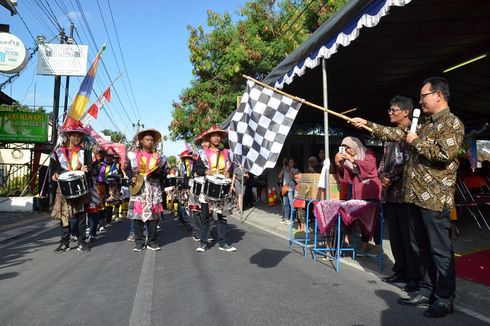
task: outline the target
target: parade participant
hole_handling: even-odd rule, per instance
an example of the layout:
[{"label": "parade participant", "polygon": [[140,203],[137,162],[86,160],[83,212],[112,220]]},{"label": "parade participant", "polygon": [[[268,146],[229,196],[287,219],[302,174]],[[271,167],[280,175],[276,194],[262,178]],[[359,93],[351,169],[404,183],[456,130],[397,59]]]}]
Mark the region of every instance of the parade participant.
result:
[{"label": "parade participant", "polygon": [[455,269],[454,254],[450,238],[450,223],[449,212],[454,206],[454,196],[456,184],[456,176],[459,164],[458,155],[464,136],[464,124],[450,111],[448,103],[450,97],[449,86],[446,78],[432,77],[422,83],[419,103],[425,116],[421,118],[416,132],[406,132],[403,128],[382,126],[359,118],[354,118],[351,123],[358,128],[366,125],[371,128],[373,136],[381,139],[393,141],[405,141],[409,146],[409,156],[405,166],[403,184],[403,201],[409,204],[409,225],[411,244],[419,263],[423,280],[419,285],[420,289],[417,295],[412,298],[400,298],[398,304],[416,306],[429,304],[429,308],[423,312],[426,317],[443,317],[453,312],[453,302],[455,295]]},{"label": "parade participant", "polygon": [[[200,240],[201,222],[201,206],[199,200],[199,194],[195,194],[191,191],[189,198],[189,208],[190,220],[192,228],[193,240],[197,242],[201,241]],[[201,132],[195,139],[194,144],[198,147],[198,151],[193,155],[193,162],[192,177],[198,177],[194,170],[196,162],[200,156],[203,152],[203,150],[209,148],[209,140],[202,137],[205,132]],[[209,231],[211,233],[211,227]]]},{"label": "parade participant", "polygon": [[[92,175],[95,180],[95,186],[99,196],[100,202],[98,209],[98,218],[97,225],[95,226],[95,230],[99,224],[99,232],[104,234],[105,230],[106,203],[107,193],[107,188],[106,184],[105,179],[100,176],[100,171],[102,170],[105,163],[105,158],[107,151],[104,149],[99,149],[96,153],[94,162],[93,163],[93,171]],[[90,232],[96,232],[96,230],[92,231]]]},{"label": "parade participant", "polygon": [[[105,200],[104,196],[105,192],[101,194],[97,185],[97,181],[96,168],[100,162],[104,160],[106,152],[104,149],[99,148],[95,153],[94,158],[92,165],[93,167],[91,177],[91,185],[90,189],[91,201],[87,208],[88,221],[89,225],[87,230],[89,235],[89,241],[94,242],[97,238],[97,230],[101,216],[105,216],[105,212],[103,208],[103,202]],[[101,215],[101,211],[104,213]]]},{"label": "parade participant", "polygon": [[179,154],[180,162],[178,169],[178,180],[177,187],[179,202],[179,219],[182,223],[187,224],[190,229],[190,224],[188,210],[189,194],[190,196],[189,185],[189,181],[192,177],[193,159],[193,154],[192,150],[185,150]]},{"label": "parade participant", "polygon": [[99,176],[99,180],[104,181],[106,186],[105,215],[105,227],[109,226],[111,222],[114,213],[118,216],[117,210],[119,206],[120,200],[120,184],[124,175],[120,163],[117,163],[116,158],[116,153],[111,147],[107,151],[104,162],[100,166],[100,170],[98,170]]},{"label": "parade participant", "polygon": [[[214,125],[201,136],[209,141],[209,148],[203,150],[200,155],[194,166],[194,172],[199,176],[211,176],[217,174],[221,174],[226,178],[230,178],[230,173],[231,163],[228,150],[222,148],[221,140],[227,136],[227,132]],[[217,212],[218,224],[218,234],[219,250],[233,252],[237,249],[229,245],[226,240],[227,220],[224,211],[225,211],[224,202],[211,200],[202,194],[199,199],[201,206],[201,236],[200,238],[201,246],[195,250],[199,252],[203,252],[210,248],[207,241],[207,237],[212,217],[209,211],[209,206],[214,207]]]},{"label": "parade participant", "polygon": [[[409,283],[401,289],[411,292],[418,290],[418,283],[420,276],[415,255],[410,245],[410,241],[408,221],[409,219],[407,205],[402,201],[403,185],[403,172],[406,159],[408,155],[408,144],[404,142],[386,142],[384,148],[384,153],[379,165],[378,174],[383,187],[382,192],[383,207],[384,217],[388,224],[389,236],[391,248],[395,262],[392,269],[395,274],[381,279],[385,282],[390,283],[395,283],[404,282]],[[412,99],[404,96],[396,96],[391,100],[390,107],[388,111],[390,122],[395,125],[408,131],[410,124],[410,118],[413,107],[413,103]]]},{"label": "parade participant", "polygon": [[[91,172],[92,166],[92,157],[90,151],[82,148],[81,143],[82,137],[88,133],[80,127],[72,127],[61,130],[61,136],[67,138],[60,147],[54,150],[51,156],[51,173],[53,181],[58,181],[61,174],[70,171],[83,171],[88,183],[91,179],[86,174]],[[90,197],[88,193],[82,196],[71,199],[63,198],[60,187],[58,186],[54,203],[51,215],[54,219],[59,219],[62,233],[59,247],[54,252],[64,252],[70,250],[69,246],[70,234],[70,223],[73,221],[78,230],[78,245],[77,250],[82,251],[88,251],[90,250],[85,241],[86,227],[85,204],[90,203]]]},{"label": "parade participant", "polygon": [[160,180],[162,176],[163,163],[159,152],[155,150],[155,146],[161,139],[161,135],[156,129],[146,129],[137,133],[137,137],[139,142],[139,148],[133,152],[127,154],[130,159],[126,167],[126,175],[131,179],[132,187],[136,187],[140,184],[138,179],[144,178],[141,184],[141,189],[136,189],[134,193],[130,198],[128,214],[128,218],[135,220],[135,247],[132,251],[139,252],[145,248],[144,227],[146,223],[148,234],[148,241],[147,248],[151,250],[160,250],[157,240],[157,221],[163,209],[162,202],[162,192],[160,184]]}]

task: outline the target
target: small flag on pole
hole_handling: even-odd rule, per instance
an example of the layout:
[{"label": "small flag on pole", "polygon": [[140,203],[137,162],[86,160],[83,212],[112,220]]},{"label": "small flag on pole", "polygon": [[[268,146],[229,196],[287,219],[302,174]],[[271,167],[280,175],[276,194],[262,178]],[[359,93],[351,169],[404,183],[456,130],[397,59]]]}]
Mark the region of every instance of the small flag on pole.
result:
[{"label": "small flag on pole", "polygon": [[80,121],[81,121],[83,125],[88,125],[91,119],[95,119],[96,120],[98,116],[98,111],[103,107],[106,102],[110,102],[111,95],[110,90],[110,86],[109,86],[90,107],[87,112],[85,112]]},{"label": "small flag on pole", "polygon": [[278,158],[290,129],[301,106],[301,103],[256,84],[252,81],[247,81],[246,90],[241,100],[239,107],[233,116],[230,123],[228,139],[234,163],[241,165],[248,171],[255,175],[259,175],[267,168],[273,168],[276,164]]},{"label": "small flag on pole", "polygon": [[89,101],[93,86],[95,76],[101,56],[107,46],[104,44],[101,49],[98,53],[83,80],[79,90],[69,110],[63,125],[63,129],[73,125],[79,124],[82,117],[85,112],[86,107]]}]

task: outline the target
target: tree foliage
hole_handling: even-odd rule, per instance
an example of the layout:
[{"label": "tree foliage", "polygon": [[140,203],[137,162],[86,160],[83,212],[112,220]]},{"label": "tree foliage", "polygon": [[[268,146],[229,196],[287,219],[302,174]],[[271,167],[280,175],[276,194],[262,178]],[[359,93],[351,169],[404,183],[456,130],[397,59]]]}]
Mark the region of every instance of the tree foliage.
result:
[{"label": "tree foliage", "polygon": [[107,136],[109,136],[111,137],[111,141],[117,143],[122,143],[127,144],[127,140],[125,134],[119,131],[115,131],[107,129],[103,129],[105,130],[101,130],[101,133]]},{"label": "tree foliage", "polygon": [[196,135],[213,124],[219,124],[232,112],[236,109],[237,97],[242,95],[245,82],[243,74],[262,79],[280,62],[324,22],[343,6],[348,0],[302,0],[285,0],[277,2],[273,0],[248,0],[238,11],[238,21],[234,22],[230,14],[226,13],[222,15],[208,10],[207,28],[188,26],[189,34],[188,46],[190,51],[190,61],[193,67],[193,79],[190,86],[182,91],[178,100],[173,103],[172,121],[169,128],[171,140],[182,139],[188,141],[193,139]]}]

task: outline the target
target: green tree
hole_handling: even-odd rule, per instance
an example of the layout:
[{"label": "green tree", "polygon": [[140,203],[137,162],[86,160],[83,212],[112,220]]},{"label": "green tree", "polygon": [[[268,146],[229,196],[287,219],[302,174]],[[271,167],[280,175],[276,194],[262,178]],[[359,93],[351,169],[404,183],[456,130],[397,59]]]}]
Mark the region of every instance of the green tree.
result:
[{"label": "green tree", "polygon": [[207,28],[188,26],[189,34],[188,46],[190,51],[190,61],[193,67],[193,78],[190,86],[182,91],[178,101],[173,101],[172,121],[169,128],[171,140],[180,139],[190,141],[200,132],[215,123],[220,123],[232,112],[236,109],[237,97],[242,95],[245,82],[241,74],[249,75],[258,79],[265,77],[285,56],[296,48],[313,32],[345,4],[348,0],[335,0],[329,1],[321,0],[285,0],[277,2],[273,0],[249,0],[238,11],[239,20],[234,23],[229,13],[221,15],[208,10]]},{"label": "green tree", "polygon": [[105,130],[101,130],[101,133],[107,136],[109,136],[111,137],[111,141],[117,143],[122,143],[126,144],[127,142],[126,136],[122,132],[118,131],[114,131],[107,129],[103,129]]}]

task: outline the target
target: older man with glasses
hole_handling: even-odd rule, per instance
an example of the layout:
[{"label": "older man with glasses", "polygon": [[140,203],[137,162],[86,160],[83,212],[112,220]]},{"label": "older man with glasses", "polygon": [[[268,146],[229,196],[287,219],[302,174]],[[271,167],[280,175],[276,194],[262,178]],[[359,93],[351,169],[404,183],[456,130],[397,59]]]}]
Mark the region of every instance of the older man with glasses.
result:
[{"label": "older man with glasses", "polygon": [[[407,283],[402,289],[408,292],[417,291],[420,278],[420,274],[415,255],[410,244],[408,209],[402,198],[403,188],[404,167],[407,159],[409,146],[406,142],[386,142],[384,148],[384,153],[379,165],[378,173],[382,184],[382,197],[384,213],[385,218],[388,224],[390,243],[395,262],[392,269],[394,274],[390,276],[382,278],[382,281],[389,283]],[[394,125],[408,131],[410,126],[410,118],[413,108],[413,100],[408,97],[398,95],[392,99],[388,111],[390,122]]]}]

